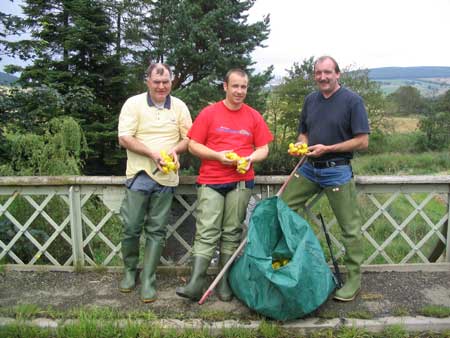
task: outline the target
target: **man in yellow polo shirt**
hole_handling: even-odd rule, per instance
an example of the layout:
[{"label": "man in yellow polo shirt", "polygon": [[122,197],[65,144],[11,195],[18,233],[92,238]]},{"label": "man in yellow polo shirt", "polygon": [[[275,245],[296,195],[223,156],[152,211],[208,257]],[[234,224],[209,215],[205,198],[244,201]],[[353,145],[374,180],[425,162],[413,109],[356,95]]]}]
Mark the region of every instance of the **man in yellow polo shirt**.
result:
[{"label": "man in yellow polo shirt", "polygon": [[156,298],[156,277],[155,273],[165,241],[167,223],[173,197],[174,187],[178,186],[179,180],[177,170],[163,171],[163,167],[167,164],[162,157],[161,150],[173,158],[174,164],[178,167],[178,155],[187,150],[187,132],[192,124],[192,120],[188,109],[184,102],[170,95],[172,75],[170,68],[164,64],[156,63],[149,66],[146,73],[147,92],[129,98],[123,106],[119,117],[118,134],[120,145],[127,149],[126,195],[121,208],[121,214],[124,224],[122,243],[122,253],[124,264],[124,275],[119,287],[121,292],[129,292],[135,288],[136,275],[139,258],[139,241],[143,228],[145,236],[144,263],[140,276],[141,280],[141,298],[143,302],[153,302]]}]

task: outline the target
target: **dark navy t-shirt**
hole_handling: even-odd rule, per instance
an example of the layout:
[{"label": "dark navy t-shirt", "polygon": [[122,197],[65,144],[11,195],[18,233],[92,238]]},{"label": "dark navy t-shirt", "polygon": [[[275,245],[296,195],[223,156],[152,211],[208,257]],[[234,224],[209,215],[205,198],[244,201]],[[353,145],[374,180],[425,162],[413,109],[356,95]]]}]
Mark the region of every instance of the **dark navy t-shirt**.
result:
[{"label": "dark navy t-shirt", "polygon": [[[326,145],[330,145],[346,141],[352,138],[358,134],[366,134],[370,133],[367,113],[362,99],[360,96],[346,88],[341,87],[332,96],[326,99],[321,92],[314,92],[308,95],[305,99],[301,115],[299,127],[299,133],[306,133],[308,136],[308,145],[322,144]],[[346,159],[350,159],[354,156],[352,152],[340,152],[338,153],[328,153],[315,160]]]}]

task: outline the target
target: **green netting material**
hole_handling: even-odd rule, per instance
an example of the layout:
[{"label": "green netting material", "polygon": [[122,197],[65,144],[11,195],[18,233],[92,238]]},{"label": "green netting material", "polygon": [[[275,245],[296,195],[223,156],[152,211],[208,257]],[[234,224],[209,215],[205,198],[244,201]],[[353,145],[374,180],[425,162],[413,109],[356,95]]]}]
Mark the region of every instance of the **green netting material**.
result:
[{"label": "green netting material", "polygon": [[[305,220],[292,210],[279,197],[271,197],[260,202],[256,207],[250,219],[247,245],[242,256],[235,262],[230,271],[229,282],[235,296],[256,312],[278,320],[288,320],[302,317],[313,311],[326,301],[336,287],[335,279],[325,260],[323,252],[319,242],[309,225]],[[278,269],[272,268],[272,261],[280,258],[288,258],[290,263]]]}]

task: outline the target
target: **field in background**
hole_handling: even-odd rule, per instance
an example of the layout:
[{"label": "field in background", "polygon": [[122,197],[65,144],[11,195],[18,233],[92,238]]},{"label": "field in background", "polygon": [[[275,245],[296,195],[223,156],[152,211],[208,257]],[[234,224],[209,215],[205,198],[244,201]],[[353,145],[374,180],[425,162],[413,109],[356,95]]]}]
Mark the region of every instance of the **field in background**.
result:
[{"label": "field in background", "polygon": [[389,117],[388,120],[388,126],[393,129],[392,130],[393,132],[400,133],[407,133],[416,131],[418,127],[419,119],[414,117]]},{"label": "field in background", "polygon": [[448,90],[450,90],[450,78],[418,78],[414,79],[392,79],[374,80],[379,83],[382,91],[386,94],[390,94],[396,91],[399,87],[404,86],[412,86],[418,89],[423,96],[428,97],[432,97],[444,94]]}]

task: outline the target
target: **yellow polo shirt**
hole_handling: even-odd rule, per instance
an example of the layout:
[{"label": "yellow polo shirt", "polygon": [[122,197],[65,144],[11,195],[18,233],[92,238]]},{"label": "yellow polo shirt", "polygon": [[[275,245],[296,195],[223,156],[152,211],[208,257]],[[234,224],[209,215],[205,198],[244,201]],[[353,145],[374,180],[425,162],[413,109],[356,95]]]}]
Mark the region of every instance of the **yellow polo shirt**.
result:
[{"label": "yellow polo shirt", "polygon": [[[163,108],[158,108],[154,106],[148,94],[144,93],[138,95],[131,97],[126,101],[121,110],[118,127],[118,136],[133,136],[151,149],[158,151],[164,150],[168,152],[182,140],[187,139],[187,133],[192,124],[192,119],[185,103],[179,99],[169,95]],[[154,175],[153,173],[157,167],[153,160],[145,156],[127,150],[127,165],[126,174],[127,178],[131,178],[142,169],[153,179],[161,185],[170,186],[177,186],[179,182],[179,178],[177,173],[172,172],[165,174],[158,170]]]}]

